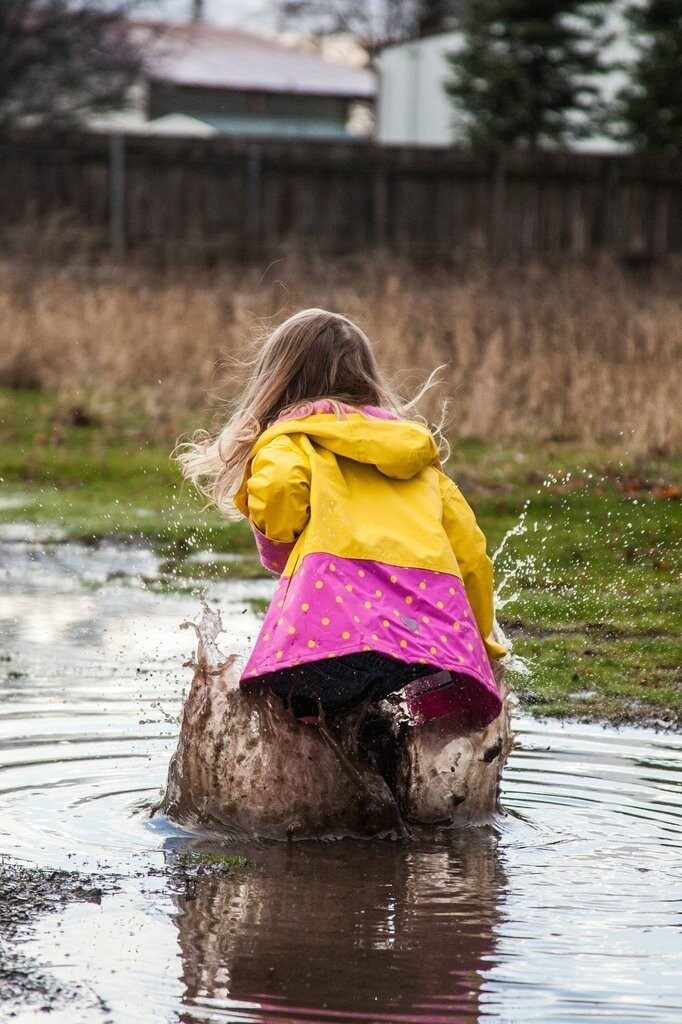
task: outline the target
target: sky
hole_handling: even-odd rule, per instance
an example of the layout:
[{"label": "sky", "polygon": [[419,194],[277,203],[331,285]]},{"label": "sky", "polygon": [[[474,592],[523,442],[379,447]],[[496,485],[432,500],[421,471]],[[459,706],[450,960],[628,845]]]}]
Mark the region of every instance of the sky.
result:
[{"label": "sky", "polygon": [[[273,4],[267,0],[204,0],[205,20],[214,24],[228,26],[238,26],[246,29],[267,31],[275,28],[276,20],[272,10]],[[144,13],[149,16],[166,18],[176,20],[189,20],[192,7],[192,0],[156,0],[144,5]]]}]

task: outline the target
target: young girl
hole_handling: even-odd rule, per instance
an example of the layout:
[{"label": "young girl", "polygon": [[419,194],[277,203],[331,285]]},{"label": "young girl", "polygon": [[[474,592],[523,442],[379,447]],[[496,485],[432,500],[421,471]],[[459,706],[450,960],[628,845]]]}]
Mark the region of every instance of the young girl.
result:
[{"label": "young girl", "polygon": [[316,722],[320,712],[346,711],[365,699],[377,700],[406,687],[408,706],[417,720],[455,714],[472,728],[483,728],[501,712],[501,702],[490,664],[506,652],[493,638],[492,565],[472,511],[451,479],[443,473],[437,440],[411,409],[427,388],[412,402],[404,404],[385,382],[366,335],[346,317],[320,309],[304,309],[274,330],[263,348],[237,411],[219,434],[185,446],[180,457],[184,472],[227,517],[249,519],[263,565],[281,576],[259,636],[241,677],[241,686],[266,684],[288,702],[299,720]]}]

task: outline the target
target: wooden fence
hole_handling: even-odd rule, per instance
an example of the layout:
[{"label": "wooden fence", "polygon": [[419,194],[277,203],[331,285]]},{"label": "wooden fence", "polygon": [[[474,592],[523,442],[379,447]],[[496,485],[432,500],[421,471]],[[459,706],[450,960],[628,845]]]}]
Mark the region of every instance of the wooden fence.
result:
[{"label": "wooden fence", "polygon": [[51,218],[64,217],[119,255],[125,252],[154,255],[173,261],[273,255],[291,248],[335,255],[381,249],[406,257],[443,261],[477,254],[508,258],[559,255],[581,257],[604,252],[635,260],[647,260],[682,251],[682,165],[672,158],[561,153],[511,153],[498,165],[488,156],[460,149],[410,148],[361,143],[255,140],[243,138],[193,139],[100,136],[80,134],[58,139],[34,137],[0,141],[0,242],[21,238],[18,227],[29,222],[40,230]]}]

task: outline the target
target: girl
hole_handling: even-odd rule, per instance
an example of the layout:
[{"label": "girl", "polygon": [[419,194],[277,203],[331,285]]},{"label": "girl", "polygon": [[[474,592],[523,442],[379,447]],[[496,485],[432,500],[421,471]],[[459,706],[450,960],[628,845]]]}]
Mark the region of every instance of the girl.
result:
[{"label": "girl", "polygon": [[492,637],[494,618],[491,564],[483,535],[468,504],[442,468],[438,445],[429,429],[411,410],[430,385],[429,381],[412,402],[403,403],[384,380],[366,335],[344,316],[315,308],[301,311],[282,323],[266,341],[236,413],[215,438],[206,436],[184,447],[179,457],[185,474],[228,517],[249,519],[263,565],[281,576],[258,638],[241,677],[241,686],[266,684],[287,701],[300,721],[316,721],[320,711],[346,711],[364,699],[378,700],[405,687],[410,710],[417,720],[456,714],[472,728],[482,728],[499,714],[502,704],[489,662],[507,653]]}]

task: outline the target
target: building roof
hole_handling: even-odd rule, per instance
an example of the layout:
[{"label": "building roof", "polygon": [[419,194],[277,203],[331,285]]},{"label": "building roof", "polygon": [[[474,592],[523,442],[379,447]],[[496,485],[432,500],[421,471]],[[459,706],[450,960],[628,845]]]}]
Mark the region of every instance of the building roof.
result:
[{"label": "building roof", "polygon": [[220,28],[202,23],[177,24],[152,22],[136,22],[133,26],[133,38],[147,49],[150,78],[185,86],[250,91],[322,95],[370,100],[375,94],[374,76],[370,71],[336,64],[301,50],[285,46],[273,40],[239,30]]},{"label": "building roof", "polygon": [[91,130],[107,134],[138,135],[209,138],[220,134],[216,127],[198,118],[183,114],[167,114],[151,120],[146,119],[141,111],[130,110],[126,111],[114,111],[90,117],[86,123]]}]

